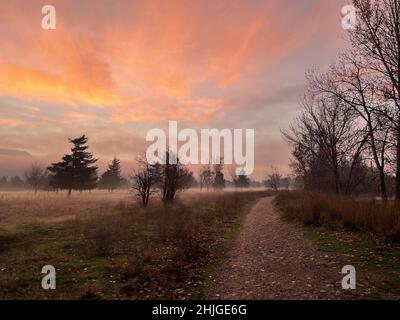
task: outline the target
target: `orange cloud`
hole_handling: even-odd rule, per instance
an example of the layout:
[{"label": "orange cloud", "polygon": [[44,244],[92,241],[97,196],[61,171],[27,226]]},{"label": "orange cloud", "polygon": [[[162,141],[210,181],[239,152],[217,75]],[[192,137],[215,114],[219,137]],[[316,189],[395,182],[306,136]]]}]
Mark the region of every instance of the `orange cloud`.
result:
[{"label": "orange cloud", "polygon": [[[42,31],[37,20],[41,16],[36,11],[40,6],[38,1],[26,5],[26,12],[15,15],[16,35],[11,42],[0,44],[0,84],[0,94],[19,98],[58,103],[75,107],[82,105],[111,108],[114,121],[143,121],[148,120],[163,121],[165,117],[177,119],[181,118],[201,122],[217,115],[221,108],[192,102],[199,99],[210,99],[203,93],[197,93],[196,88],[217,83],[219,87],[214,86],[213,90],[234,88],[252,80],[249,76],[249,70],[255,72],[271,63],[299,44],[299,40],[294,38],[294,34],[308,34],[308,24],[303,24],[294,31],[290,28],[284,28],[277,33],[270,32],[272,28],[281,26],[280,16],[272,14],[282,9],[282,5],[263,2],[247,5],[246,1],[224,5],[211,2],[191,2],[180,0],[126,3],[111,9],[106,4],[95,9],[90,17],[77,13],[75,7],[64,1],[55,1],[58,9],[57,31]],[[11,5],[5,5],[2,15],[4,21],[0,23],[0,28],[5,28],[8,19],[17,9]],[[30,30],[27,35],[19,30]]]},{"label": "orange cloud", "polygon": [[7,118],[0,118],[0,124],[2,125],[14,127],[22,126],[22,125],[26,124],[25,122],[19,119]]},{"label": "orange cloud", "polygon": [[68,120],[71,121],[89,121],[96,120],[97,118],[96,116],[87,114],[80,112],[72,112],[68,113]]},{"label": "orange cloud", "polygon": [[211,120],[220,110],[222,106],[222,100],[218,99],[196,99],[192,100],[178,100],[165,107],[159,107],[156,102],[153,104],[143,102],[138,104],[135,106],[129,106],[118,108],[116,112],[113,116],[113,120],[119,123],[123,123],[131,121],[151,121],[162,122],[168,120],[190,120],[196,123],[204,123]]},{"label": "orange cloud", "polygon": [[76,76],[58,75],[36,70],[12,64],[0,63],[0,94],[14,96],[23,99],[28,99],[33,98],[45,101],[61,103],[73,106],[81,104],[86,104],[96,106],[111,106],[126,103],[129,99],[120,96],[110,88],[99,86]]},{"label": "orange cloud", "polygon": [[[60,154],[67,145],[67,137],[86,133],[100,142],[106,140],[108,134],[113,137],[112,154],[132,151],[124,143],[131,134],[144,133],[153,122],[165,123],[169,120],[183,120],[194,125],[240,127],[244,126],[279,133],[278,126],[287,123],[288,111],[296,108],[296,95],[300,92],[305,70],[315,64],[326,65],[340,51],[342,42],[339,14],[343,1],[315,0],[294,1],[244,0],[226,1],[204,0],[105,1],[51,0],[57,11],[57,31],[44,31],[40,27],[42,0],[0,1],[0,131],[2,145],[7,139],[10,148],[36,149],[39,154],[47,154],[49,138]],[[65,141],[65,146],[57,146],[58,141]]]}]

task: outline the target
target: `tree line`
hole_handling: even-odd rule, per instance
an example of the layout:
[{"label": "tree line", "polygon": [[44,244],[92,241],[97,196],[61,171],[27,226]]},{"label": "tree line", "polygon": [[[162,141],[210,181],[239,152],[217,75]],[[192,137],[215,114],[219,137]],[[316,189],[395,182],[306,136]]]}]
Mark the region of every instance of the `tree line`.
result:
[{"label": "tree line", "polygon": [[[84,134],[76,139],[68,139],[72,146],[70,152],[64,155],[59,162],[55,162],[46,168],[34,163],[25,173],[25,181],[17,176],[8,181],[6,177],[0,178],[0,189],[6,190],[17,190],[24,189],[29,186],[36,193],[40,190],[55,191],[66,190],[69,197],[74,190],[80,192],[97,188],[112,191],[119,188],[131,188],[145,207],[149,204],[152,194],[159,193],[164,204],[173,202],[177,193],[190,187],[198,187],[202,190],[221,190],[227,187],[243,188],[256,187],[262,187],[263,184],[252,180],[244,174],[231,174],[233,181],[225,180],[223,159],[217,164],[203,166],[200,171],[198,180],[194,179],[194,174],[183,164],[171,152],[167,151],[163,163],[149,164],[144,157],[137,157],[136,162],[136,167],[129,180],[121,176],[121,161],[115,157],[110,162],[105,172],[99,177],[97,164],[98,159],[94,157],[93,153],[89,152],[88,139]],[[263,183],[272,188],[279,188],[279,184],[269,184],[270,179]]]},{"label": "tree line", "polygon": [[283,176],[275,169],[263,183],[251,180],[244,172],[237,174],[233,169],[231,173],[231,180],[225,179],[223,157],[218,163],[206,165],[200,168],[198,181],[196,180],[193,173],[188,167],[181,163],[177,156],[166,150],[163,163],[149,164],[144,157],[137,157],[136,162],[136,168],[130,177],[130,181],[121,175],[121,161],[115,157],[111,160],[105,172],[99,177],[97,164],[98,159],[94,157],[93,153],[89,152],[88,139],[84,134],[77,138],[68,140],[72,144],[71,151],[63,156],[59,162],[53,163],[45,169],[37,164],[32,164],[25,174],[25,181],[17,176],[8,181],[6,177],[0,178],[0,190],[20,190],[25,189],[29,186],[36,193],[40,190],[55,191],[66,190],[69,198],[74,190],[80,192],[97,188],[111,191],[121,188],[131,188],[146,208],[152,195],[159,193],[164,204],[173,202],[178,192],[191,187],[198,187],[202,190],[222,190],[228,187],[240,188],[265,187],[277,190],[281,188],[288,188],[290,183],[289,178]]},{"label": "tree line", "polygon": [[400,200],[400,0],[353,0],[357,15],[357,23],[354,29],[349,31],[350,48],[339,56],[336,62],[325,73],[314,69],[307,74],[308,89],[302,103],[302,112],[283,134],[292,147],[292,166],[298,179],[305,188],[342,194],[367,193],[379,193],[384,201],[392,195]]}]

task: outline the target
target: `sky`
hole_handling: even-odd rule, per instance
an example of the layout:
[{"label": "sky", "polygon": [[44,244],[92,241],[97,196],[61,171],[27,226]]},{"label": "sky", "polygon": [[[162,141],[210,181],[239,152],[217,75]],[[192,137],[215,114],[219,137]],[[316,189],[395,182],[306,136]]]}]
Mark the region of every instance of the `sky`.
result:
[{"label": "sky", "polygon": [[[338,54],[347,46],[346,33],[341,26],[341,8],[351,1],[339,0],[98,0],[63,0],[41,1],[10,0],[0,2],[0,175],[21,174],[33,161],[44,166],[60,159],[69,149],[68,139],[85,134],[89,137],[90,150],[99,158],[100,173],[113,156],[121,158],[125,175],[133,169],[135,156],[144,153],[149,143],[145,141],[146,133],[151,128],[167,128],[169,120],[178,120],[178,128],[231,128],[255,129],[255,179],[262,179],[273,165],[284,173],[289,173],[290,149],[282,137],[280,130],[286,128],[299,112],[299,103],[306,90],[305,73],[312,68],[324,69],[334,62]],[[56,30],[42,29],[42,6],[50,4],[56,8]]]}]

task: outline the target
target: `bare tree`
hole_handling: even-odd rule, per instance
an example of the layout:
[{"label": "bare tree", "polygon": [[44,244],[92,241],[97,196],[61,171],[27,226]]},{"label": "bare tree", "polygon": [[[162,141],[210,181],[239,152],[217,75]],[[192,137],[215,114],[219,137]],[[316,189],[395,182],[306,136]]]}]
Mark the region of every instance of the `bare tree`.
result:
[{"label": "bare tree", "polygon": [[195,180],[194,181],[193,173],[184,165],[180,162],[178,157],[167,150],[165,157],[164,164],[157,164],[153,165],[153,171],[154,169],[158,178],[158,184],[160,191],[161,189],[162,200],[165,204],[173,202],[177,193],[182,190],[186,189],[193,185]]},{"label": "bare tree", "polygon": [[305,98],[303,105],[303,112],[290,127],[289,132],[283,132],[284,136],[293,147],[293,153],[294,158],[297,163],[297,169],[302,171],[305,178],[316,171],[327,171],[331,176],[330,180],[334,180],[334,193],[351,193],[360,182],[357,175],[362,162],[361,154],[365,148],[367,137],[364,130],[358,123],[356,113],[339,99],[333,96],[324,94],[319,96],[310,95]]},{"label": "bare tree", "polygon": [[158,176],[156,171],[154,167],[149,164],[145,158],[138,157],[136,161],[138,165],[139,169],[135,171],[131,178],[133,183],[132,187],[135,192],[137,197],[141,200],[143,206],[146,207],[148,206],[150,197],[156,191],[155,186],[158,180]]},{"label": "bare tree", "polygon": [[350,32],[350,39],[354,49],[363,58],[365,66],[378,77],[379,92],[388,102],[384,109],[380,110],[382,115],[388,119],[392,125],[393,135],[395,140],[396,154],[396,198],[400,200],[400,0],[354,0],[353,2],[357,10],[358,21],[355,29]]},{"label": "bare tree", "polygon": [[368,153],[374,161],[379,176],[381,196],[383,200],[387,200],[388,196],[387,192],[385,167],[390,149],[390,134],[391,126],[387,119],[381,115],[381,110],[383,109],[386,102],[379,98],[377,86],[377,79],[363,64],[362,59],[354,52],[341,55],[338,63],[332,66],[327,74],[319,74],[315,72],[310,73],[308,76],[314,94],[328,94],[334,96],[353,109],[358,117],[365,125],[365,130],[368,137]]},{"label": "bare tree", "polygon": [[271,167],[271,171],[267,176],[267,178],[265,182],[265,186],[270,188],[274,190],[278,190],[280,187],[283,176],[279,172],[276,167]]},{"label": "bare tree", "polygon": [[210,165],[208,164],[209,165],[204,165],[201,169],[199,176],[200,188],[201,190],[204,186],[208,192],[211,187],[213,183],[214,179],[214,174],[212,170]]},{"label": "bare tree", "polygon": [[40,165],[33,163],[27,171],[25,172],[26,182],[29,185],[34,189],[35,195],[44,182],[45,176],[44,177],[45,172],[43,168]]}]

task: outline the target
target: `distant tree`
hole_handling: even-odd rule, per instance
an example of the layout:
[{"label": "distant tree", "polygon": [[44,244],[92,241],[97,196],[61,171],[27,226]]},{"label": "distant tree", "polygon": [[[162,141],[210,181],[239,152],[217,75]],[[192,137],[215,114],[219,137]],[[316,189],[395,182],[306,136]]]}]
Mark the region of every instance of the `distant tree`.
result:
[{"label": "distant tree", "polygon": [[282,180],[282,176],[275,167],[272,167],[272,171],[271,173],[267,175],[267,178],[265,182],[266,187],[270,188],[274,190],[278,190],[280,187]]},{"label": "distant tree", "polygon": [[96,186],[97,178],[97,171],[98,167],[94,165],[97,161],[90,152],[87,152],[88,146],[87,147],[88,138],[84,135],[78,138],[68,140],[74,145],[71,149],[71,153],[64,156],[61,162],[53,163],[48,169],[51,175],[51,183],[54,188],[68,190],[68,196],[71,195],[72,190],[79,190],[79,191],[92,189]]},{"label": "distant tree", "polygon": [[190,187],[194,184],[195,180],[191,171],[184,165],[180,162],[176,155],[172,154],[170,151],[166,151],[164,164],[157,164],[153,165],[153,169],[154,169],[158,177],[158,184],[160,191],[161,189],[162,200],[164,204],[171,203],[173,202],[178,191],[186,189]]},{"label": "distant tree", "polygon": [[25,172],[26,182],[29,185],[34,189],[35,195],[39,189],[40,189],[44,182],[44,170],[40,165],[36,164],[31,164],[30,168]]},{"label": "distant tree", "polygon": [[208,165],[204,165],[201,169],[199,176],[199,181],[200,189],[206,188],[207,192],[213,184],[214,176],[214,174],[210,167],[209,163]]},{"label": "distant tree", "polygon": [[143,206],[147,208],[151,195],[156,192],[155,188],[156,184],[159,180],[159,176],[157,171],[155,167],[150,165],[145,158],[139,157],[136,161],[139,168],[134,173],[131,178],[132,180],[132,187],[137,196],[141,201]]},{"label": "distant tree", "polygon": [[47,168],[42,175],[41,188],[44,190],[49,191],[53,191],[54,189],[54,188],[51,184],[51,176],[48,171]]},{"label": "distant tree", "polygon": [[226,183],[223,171],[223,161],[222,158],[219,164],[214,164],[214,176],[213,187],[214,189],[218,189],[220,190],[225,188],[226,184]]},{"label": "distant tree", "polygon": [[99,188],[106,189],[110,191],[112,191],[120,187],[122,181],[121,172],[121,167],[120,160],[114,157],[114,158],[108,166],[108,169],[104,172],[100,178],[99,183]]},{"label": "distant tree", "polygon": [[24,186],[24,181],[18,176],[14,176],[16,177],[11,178],[10,183],[11,188],[14,189],[18,190],[23,188]]},{"label": "distant tree", "polygon": [[292,180],[288,177],[284,177],[281,179],[280,186],[280,187],[285,189],[289,189],[291,181]]},{"label": "distant tree", "polygon": [[127,189],[131,187],[130,182],[125,177],[121,177],[120,184],[120,188],[123,189]]},{"label": "distant tree", "polygon": [[9,184],[8,181],[7,177],[5,176],[3,176],[0,180],[0,189],[5,190],[3,189],[8,189]]},{"label": "distant tree", "polygon": [[250,187],[253,188],[261,188],[265,185],[262,182],[253,180],[250,180]]},{"label": "distant tree", "polygon": [[242,170],[241,174],[235,176],[234,178],[234,182],[235,188],[249,188],[250,186],[250,180],[248,176],[246,175],[245,174],[244,170]]}]

